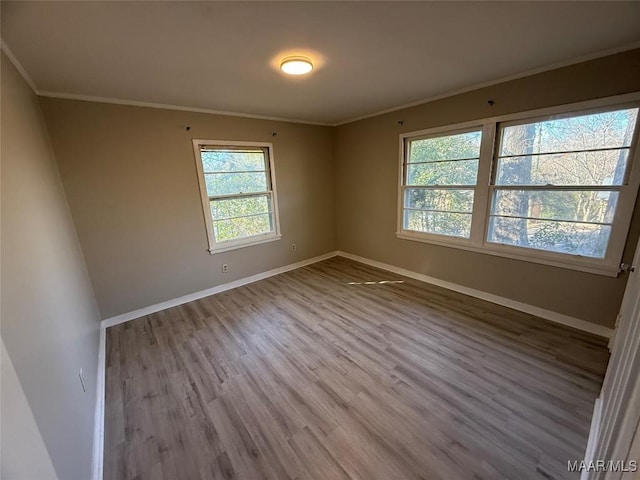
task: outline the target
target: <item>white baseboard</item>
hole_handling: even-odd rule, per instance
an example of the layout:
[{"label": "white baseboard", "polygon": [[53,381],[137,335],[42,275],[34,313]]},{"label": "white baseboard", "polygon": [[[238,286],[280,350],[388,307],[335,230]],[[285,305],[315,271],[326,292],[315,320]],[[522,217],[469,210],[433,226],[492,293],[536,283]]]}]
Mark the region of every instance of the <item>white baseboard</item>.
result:
[{"label": "white baseboard", "polygon": [[[599,396],[595,401],[587,445],[585,451],[584,462],[588,465],[591,460],[593,460],[594,451],[599,433],[602,408],[601,398]],[[581,474],[580,480],[589,480],[590,474],[586,468]]]},{"label": "white baseboard", "polygon": [[202,298],[235,288],[295,269],[325,260],[335,256],[340,256],[385,270],[438,286],[526,313],[607,338],[611,338],[613,334],[613,329],[546,309],[457,284],[388,264],[349,253],[340,251],[329,252],[329,253],[267,271],[173,299],[102,320],[102,327],[106,328]]},{"label": "white baseboard", "polygon": [[438,286],[480,299],[484,300],[552,321],[561,324],[594,334],[602,337],[609,338],[614,334],[612,329],[576,318],[528,304],[453,283],[388,264],[338,250],[337,255],[375,267]]},{"label": "white baseboard", "polygon": [[93,456],[92,465],[92,480],[103,480],[104,430],[105,402],[105,385],[106,363],[106,334],[105,327],[101,325],[99,336],[99,348],[97,372],[96,383],[96,400],[94,424]]},{"label": "white baseboard", "polygon": [[106,328],[154,313],[202,298],[258,281],[264,279],[334,257],[339,253],[335,251],[298,262],[280,267],[264,272],[223,284],[204,290],[132,311],[106,319],[101,322],[103,328]]}]

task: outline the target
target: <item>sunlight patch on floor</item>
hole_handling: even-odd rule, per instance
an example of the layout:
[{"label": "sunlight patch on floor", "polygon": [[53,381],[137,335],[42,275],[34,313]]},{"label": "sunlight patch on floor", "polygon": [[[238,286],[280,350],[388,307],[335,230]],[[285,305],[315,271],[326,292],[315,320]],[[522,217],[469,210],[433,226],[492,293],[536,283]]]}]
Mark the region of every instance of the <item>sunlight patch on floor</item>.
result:
[{"label": "sunlight patch on floor", "polygon": [[385,280],[381,281],[377,281],[357,282],[349,282],[346,284],[351,285],[366,285],[387,284],[399,284],[404,283],[404,281],[392,280]]}]

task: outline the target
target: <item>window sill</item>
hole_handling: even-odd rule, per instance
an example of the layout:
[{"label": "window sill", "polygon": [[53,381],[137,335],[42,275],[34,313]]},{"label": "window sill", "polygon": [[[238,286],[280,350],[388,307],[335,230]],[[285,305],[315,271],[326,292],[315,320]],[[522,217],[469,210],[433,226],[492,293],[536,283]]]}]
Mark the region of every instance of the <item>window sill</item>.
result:
[{"label": "window sill", "polygon": [[437,239],[435,235],[428,235],[407,231],[396,232],[397,238],[464,250],[523,261],[579,271],[611,277],[617,277],[620,271],[617,265],[613,266],[599,261],[591,261],[583,257],[566,255],[567,258],[557,258],[565,255],[546,252],[539,252],[529,249],[498,244],[486,243],[482,245],[471,244],[469,240],[443,237]]},{"label": "window sill", "polygon": [[252,237],[246,239],[226,242],[209,249],[209,253],[212,255],[234,250],[280,240],[282,236],[281,234],[267,234],[269,235],[264,235]]}]

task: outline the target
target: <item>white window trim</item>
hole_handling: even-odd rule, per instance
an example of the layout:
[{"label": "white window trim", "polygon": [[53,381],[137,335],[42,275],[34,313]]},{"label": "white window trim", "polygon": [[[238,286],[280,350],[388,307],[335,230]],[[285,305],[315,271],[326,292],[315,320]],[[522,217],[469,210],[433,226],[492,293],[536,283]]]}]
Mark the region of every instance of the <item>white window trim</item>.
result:
[{"label": "white window trim", "polygon": [[[231,141],[192,139],[203,211],[210,254],[215,254],[275,241],[281,239],[277,193],[273,144],[265,142]],[[268,152],[269,171],[267,172],[271,187],[274,228],[274,232],[221,242],[216,242],[213,230],[213,224],[209,204],[210,200],[206,188],[201,156],[201,146],[253,147],[266,148]]]},{"label": "white window trim", "polygon": [[[630,167],[626,183],[620,187],[620,194],[607,251],[603,259],[599,259],[495,243],[486,241],[491,194],[492,190],[491,177],[498,124],[508,122],[535,121],[537,117],[575,113],[605,111],[613,108],[640,107],[640,91],[629,94],[505,115],[490,117],[479,120],[432,128],[418,131],[402,133],[399,137],[399,181],[397,211],[397,238],[476,252],[485,254],[614,277],[620,273],[620,264],[630,225],[640,182],[640,149],[638,145],[640,134],[640,116],[637,121],[633,142],[629,150]],[[404,175],[405,147],[408,139],[452,133],[481,127],[483,131],[477,181],[474,197],[471,232],[470,239],[407,230],[403,229]]]}]

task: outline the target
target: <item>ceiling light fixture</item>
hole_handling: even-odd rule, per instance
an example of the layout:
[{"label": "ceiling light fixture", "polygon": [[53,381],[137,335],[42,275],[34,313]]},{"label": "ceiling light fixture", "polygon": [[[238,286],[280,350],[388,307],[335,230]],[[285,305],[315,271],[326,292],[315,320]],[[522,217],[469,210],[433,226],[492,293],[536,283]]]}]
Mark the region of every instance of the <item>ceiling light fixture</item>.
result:
[{"label": "ceiling light fixture", "polygon": [[293,56],[291,57],[287,57],[282,60],[280,67],[283,72],[292,75],[302,75],[308,73],[313,69],[313,65],[309,59],[305,57],[297,56]]}]

